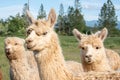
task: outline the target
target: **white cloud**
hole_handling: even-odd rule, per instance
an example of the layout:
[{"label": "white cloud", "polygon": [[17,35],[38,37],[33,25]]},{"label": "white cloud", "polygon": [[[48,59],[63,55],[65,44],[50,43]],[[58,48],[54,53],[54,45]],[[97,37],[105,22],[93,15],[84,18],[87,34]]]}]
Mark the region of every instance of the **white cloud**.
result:
[{"label": "white cloud", "polygon": [[115,9],[117,10],[120,10],[120,5],[115,5]]},{"label": "white cloud", "polygon": [[72,0],[63,0],[62,2],[65,6],[69,6],[74,5],[74,1]]},{"label": "white cloud", "polygon": [[100,9],[101,5],[102,4],[98,4],[89,2],[84,2],[80,5],[82,5],[82,9],[89,9],[93,10]]},{"label": "white cloud", "polygon": [[94,15],[85,15],[84,18],[86,21],[97,20],[98,18],[98,16]]},{"label": "white cloud", "polygon": [[1,7],[0,10],[0,18],[4,18],[2,19],[8,18],[11,14],[13,16],[17,14],[18,12],[21,13],[23,8],[23,5],[12,5],[14,6]]}]

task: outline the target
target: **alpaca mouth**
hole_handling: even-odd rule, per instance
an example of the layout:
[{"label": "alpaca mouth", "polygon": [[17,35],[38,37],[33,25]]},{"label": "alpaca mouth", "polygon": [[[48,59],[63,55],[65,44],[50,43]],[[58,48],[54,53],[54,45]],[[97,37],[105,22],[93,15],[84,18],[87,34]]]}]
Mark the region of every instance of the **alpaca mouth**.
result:
[{"label": "alpaca mouth", "polygon": [[10,55],[10,52],[6,52],[7,55]]},{"label": "alpaca mouth", "polygon": [[6,55],[10,55],[10,53],[11,55],[10,50],[6,49],[5,51]]},{"label": "alpaca mouth", "polygon": [[93,61],[89,60],[86,62],[90,63]]},{"label": "alpaca mouth", "polygon": [[87,58],[86,61],[88,64],[89,64],[93,62],[91,58]]},{"label": "alpaca mouth", "polygon": [[33,45],[27,44],[27,48],[30,49],[34,48],[36,45]]}]

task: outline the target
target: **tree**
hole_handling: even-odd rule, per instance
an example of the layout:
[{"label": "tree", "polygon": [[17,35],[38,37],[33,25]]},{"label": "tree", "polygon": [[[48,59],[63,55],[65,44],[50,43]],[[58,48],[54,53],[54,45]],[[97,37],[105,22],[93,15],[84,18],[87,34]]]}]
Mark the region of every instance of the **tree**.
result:
[{"label": "tree", "polygon": [[4,35],[5,33],[5,29],[6,31],[5,26],[5,21],[2,19],[0,19],[0,35]]},{"label": "tree", "polygon": [[60,7],[58,18],[58,23],[59,29],[58,27],[59,31],[59,35],[60,34],[63,32],[64,34],[64,18],[63,20],[64,16],[64,8],[62,3],[61,2]]},{"label": "tree", "polygon": [[74,5],[76,10],[77,8],[79,11],[80,13],[82,8],[81,7],[80,0],[75,0]]},{"label": "tree", "polygon": [[114,36],[113,33],[114,35],[117,29],[116,27],[117,25],[117,16],[116,15],[114,6],[111,0],[107,0],[107,3],[104,3],[101,9],[101,11],[99,15],[98,22],[98,26],[101,28],[106,27],[107,28],[109,32],[109,36]]},{"label": "tree", "polygon": [[63,32],[68,35],[73,35],[72,32],[73,28],[77,28],[78,29],[82,32],[85,32],[86,30],[86,26],[85,21],[82,14],[81,13],[81,8],[80,1],[79,0],[75,0],[75,6],[74,7],[70,6],[68,8],[67,14],[64,14],[64,9],[62,4],[60,5],[60,9],[58,18],[59,30]]},{"label": "tree", "polygon": [[85,21],[82,14],[81,15],[81,10],[82,8],[81,7],[80,0],[75,0],[74,4],[75,8],[74,13],[74,19],[75,17],[74,22],[75,20],[75,25],[74,26],[79,30],[82,32],[85,32],[86,30],[86,26]]},{"label": "tree", "polygon": [[75,26],[74,27],[75,23],[74,18],[75,20],[74,15],[74,8],[69,6],[68,11],[68,25],[66,27],[66,32],[68,35],[72,35],[72,31]]},{"label": "tree", "polygon": [[25,2],[23,9],[23,13],[24,17],[26,14],[26,10],[29,10],[29,5],[26,3]]},{"label": "tree", "polygon": [[83,17],[83,16],[77,8],[74,13],[74,22],[75,20],[74,25],[75,23],[74,27],[78,29],[78,30],[82,32],[86,32],[86,26],[85,21]]},{"label": "tree", "polygon": [[41,4],[40,9],[39,9],[37,18],[41,18],[40,19],[42,18],[46,18],[46,12],[45,12],[43,4]]},{"label": "tree", "polygon": [[7,35],[25,35],[25,25],[24,18],[20,16],[19,12],[14,18],[14,16],[10,16],[7,21],[8,27],[7,31]]},{"label": "tree", "polygon": [[25,21],[25,27],[27,28],[29,24],[28,17],[26,15],[26,11],[29,10],[29,5],[26,3],[25,3],[23,8],[23,12],[21,18],[22,16],[24,23]]}]

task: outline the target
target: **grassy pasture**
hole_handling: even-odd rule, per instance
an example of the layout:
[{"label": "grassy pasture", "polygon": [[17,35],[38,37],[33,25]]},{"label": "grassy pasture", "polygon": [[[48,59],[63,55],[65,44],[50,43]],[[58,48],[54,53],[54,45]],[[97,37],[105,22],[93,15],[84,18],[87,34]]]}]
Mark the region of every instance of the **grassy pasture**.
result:
[{"label": "grassy pasture", "polygon": [[[80,55],[80,50],[78,48],[78,43],[74,36],[59,36],[61,47],[62,45],[63,53],[64,55],[66,60],[74,60],[80,62],[79,53]],[[3,74],[3,80],[10,80],[9,77],[9,64],[7,59],[4,53],[4,37],[0,37],[0,64]],[[112,49],[116,51],[120,54],[120,37],[110,37],[106,39],[104,43],[106,48],[108,48]]]}]

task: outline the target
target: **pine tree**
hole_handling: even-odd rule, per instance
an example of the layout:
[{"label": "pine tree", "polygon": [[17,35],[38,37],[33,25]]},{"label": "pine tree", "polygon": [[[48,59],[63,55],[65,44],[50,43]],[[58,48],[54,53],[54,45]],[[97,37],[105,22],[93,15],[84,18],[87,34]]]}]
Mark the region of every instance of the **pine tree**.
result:
[{"label": "pine tree", "polygon": [[61,34],[61,32],[64,32],[64,18],[63,20],[64,16],[64,8],[62,3],[61,2],[60,7],[58,18],[58,22],[59,30],[59,34]]},{"label": "pine tree", "polygon": [[39,9],[37,18],[41,18],[40,19],[42,18],[46,18],[46,12],[45,12],[43,4],[41,4],[40,9]]},{"label": "pine tree", "polygon": [[79,11],[80,13],[82,8],[81,7],[80,0],[75,0],[74,5],[76,10],[77,8]]},{"label": "pine tree", "polygon": [[29,5],[26,3],[25,2],[23,9],[23,13],[24,17],[26,14],[26,10],[29,10]]},{"label": "pine tree", "polygon": [[59,16],[58,17],[59,31],[61,31],[68,35],[73,35],[72,32],[73,29],[76,28],[83,32],[86,31],[86,26],[85,21],[82,14],[81,13],[81,9],[80,0],[75,0],[74,7],[70,6],[69,7],[66,16],[64,13],[64,8],[62,4],[60,5]]},{"label": "pine tree", "polygon": [[23,18],[23,22],[26,24],[24,26],[25,28],[28,27],[29,23],[26,13],[27,10],[29,10],[29,5],[26,3],[25,3],[23,8],[23,12],[21,17]]},{"label": "pine tree", "polygon": [[109,32],[109,36],[110,36],[114,35],[117,29],[116,30],[117,22],[117,16],[116,15],[114,6],[111,0],[107,0],[107,3],[104,3],[101,9],[101,11],[99,15],[98,22],[98,26],[101,28],[106,27],[107,28]]},{"label": "pine tree", "polygon": [[75,22],[74,18],[75,20],[74,15],[74,8],[69,6],[68,11],[68,25],[66,26],[69,26],[65,28],[67,28],[66,31],[68,35],[72,35],[72,31],[75,26]]},{"label": "pine tree", "polygon": [[81,15],[81,10],[82,8],[81,7],[80,0],[75,0],[74,6],[75,4],[74,17],[75,24],[74,22],[75,25],[73,26],[78,29],[82,32],[85,32],[86,30],[86,26],[85,21],[82,14]]}]

